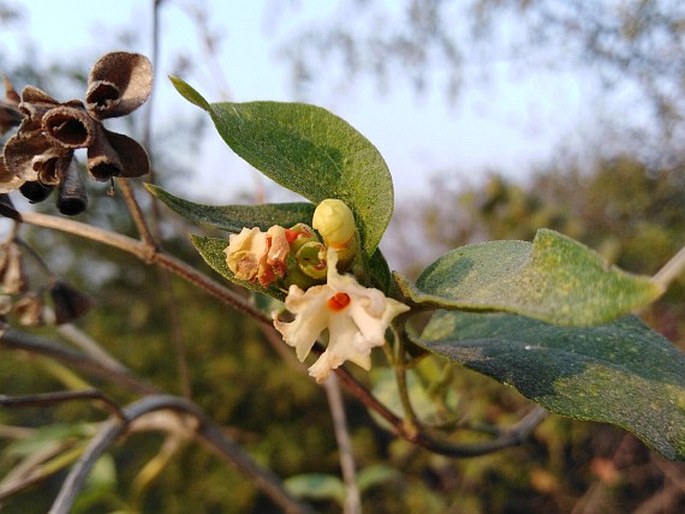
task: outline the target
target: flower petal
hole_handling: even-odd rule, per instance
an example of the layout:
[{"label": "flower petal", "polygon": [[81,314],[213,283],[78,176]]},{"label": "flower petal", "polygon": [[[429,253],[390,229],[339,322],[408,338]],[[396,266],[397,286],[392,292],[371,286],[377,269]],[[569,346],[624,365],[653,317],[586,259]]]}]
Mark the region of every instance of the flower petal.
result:
[{"label": "flower petal", "polygon": [[17,93],[9,79],[3,74],[3,84],[5,88],[5,96],[6,102],[11,105],[18,106],[21,100],[21,96]]},{"label": "flower petal", "polygon": [[6,166],[4,161],[4,157],[0,154],[0,194],[4,193],[8,193],[19,188],[25,181],[10,171]]},{"label": "flower petal", "polygon": [[88,170],[96,180],[106,181],[115,176],[129,178],[139,177],[150,172],[150,165],[147,153],[142,146],[133,139],[125,135],[109,131],[100,125],[97,131],[94,143],[88,147]]},{"label": "flower petal", "polygon": [[73,150],[65,155],[53,154],[46,152],[34,158],[33,162],[33,166],[38,172],[38,182],[44,186],[54,186],[59,185],[67,174],[73,159]]},{"label": "flower petal", "polygon": [[82,106],[80,108],[73,105],[64,104],[50,109],[44,113],[42,120],[42,126],[47,136],[63,147],[72,149],[79,148],[84,148],[93,144],[96,136],[97,128],[96,121],[91,118]]},{"label": "flower petal", "polygon": [[0,101],[0,136],[8,132],[10,129],[19,125],[23,119],[22,113],[16,108],[3,101]]},{"label": "flower petal", "polygon": [[25,116],[19,131],[26,133],[42,130],[42,120],[45,113],[49,110],[59,105],[57,101],[38,88],[32,86],[28,86],[23,89],[19,108]]},{"label": "flower petal", "polygon": [[263,233],[257,226],[250,229],[244,227],[239,234],[231,234],[229,237],[229,245],[224,251],[228,268],[232,271],[237,279],[246,281],[250,281],[256,279],[259,271],[259,266],[268,249],[266,233]]},{"label": "flower petal", "polygon": [[281,322],[274,314],[274,325],[281,333],[287,344],[296,348],[296,356],[301,362],[305,359],[314,344],[324,330],[328,327],[330,320],[330,312],[325,306],[332,293],[326,285],[311,287],[305,292],[296,285],[291,285],[286,300],[286,309],[295,315],[295,319],[290,322]]},{"label": "flower petal", "polygon": [[39,132],[26,134],[20,130],[8,140],[3,151],[5,166],[9,172],[25,181],[35,181],[40,179],[46,183],[51,183],[50,177],[54,175],[50,170],[54,160],[68,156],[73,151],[55,146],[50,140]]},{"label": "flower petal", "polygon": [[32,86],[26,86],[22,91],[21,98],[22,102],[36,104],[46,104],[54,106],[59,104],[56,100],[52,97],[40,89],[36,87]]},{"label": "flower petal", "polygon": [[94,65],[89,75],[86,97],[87,106],[92,115],[99,119],[122,116],[130,113],[144,103],[150,95],[152,88],[152,65],[148,58],[140,54],[125,52],[112,52],[101,57]]}]

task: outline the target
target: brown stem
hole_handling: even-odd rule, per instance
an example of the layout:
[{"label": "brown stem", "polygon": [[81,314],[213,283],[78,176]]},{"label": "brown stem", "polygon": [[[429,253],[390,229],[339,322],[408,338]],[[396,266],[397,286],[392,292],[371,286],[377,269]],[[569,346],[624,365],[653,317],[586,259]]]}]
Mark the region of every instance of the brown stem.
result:
[{"label": "brown stem", "polygon": [[356,467],[348,427],[342,395],[340,389],[338,380],[336,375],[332,375],[324,382],[324,386],[327,396],[337,442],[339,451],[339,458],[346,491],[344,509],[344,514],[361,514],[361,501],[360,490],[357,481]]},{"label": "brown stem", "polygon": [[73,220],[27,211],[18,214],[21,221],[33,225],[53,229],[82,237],[108,245],[129,253],[149,264],[155,264],[170,271],[193,284],[237,310],[252,317],[262,323],[271,325],[270,318],[253,306],[246,300],[231,290],[215,281],[186,263],[170,255],[156,249],[136,239]]},{"label": "brown stem", "polygon": [[89,390],[73,391],[61,391],[9,397],[0,394],[0,406],[7,407],[43,406],[56,403],[62,403],[66,401],[81,400],[96,400],[102,402],[108,411],[115,416],[123,419],[123,415],[119,408],[114,402],[101,392],[94,389]]},{"label": "brown stem", "polygon": [[123,419],[113,418],[104,424],[98,433],[91,441],[79,460],[72,468],[62,486],[48,514],[68,514],[91,469],[100,456],[118,439],[135,420],[154,412],[166,410],[194,418],[198,423],[196,434],[199,440],[253,481],[255,485],[286,513],[299,514],[307,514],[312,512],[310,508],[291,497],[278,477],[269,470],[261,467],[215,423],[208,418],[198,406],[184,399],[168,395],[157,395],[144,398],[123,409]]},{"label": "brown stem", "polygon": [[153,248],[157,248],[157,244],[146,222],[140,205],[135,197],[133,189],[127,179],[117,179],[117,184],[119,185],[129,212],[142,239],[147,245]]},{"label": "brown stem", "polygon": [[87,374],[101,378],[137,394],[155,394],[159,392],[157,388],[136,376],[127,369],[118,367],[112,368],[89,356],[58,344],[14,330],[10,329],[0,335],[0,348],[5,348],[24,351],[34,354],[43,355],[69,365]]}]

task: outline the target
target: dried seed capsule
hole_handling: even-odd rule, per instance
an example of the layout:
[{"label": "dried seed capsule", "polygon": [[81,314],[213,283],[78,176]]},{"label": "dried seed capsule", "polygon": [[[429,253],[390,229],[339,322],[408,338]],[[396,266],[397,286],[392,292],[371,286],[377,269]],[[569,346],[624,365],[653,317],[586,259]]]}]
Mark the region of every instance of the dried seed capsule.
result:
[{"label": "dried seed capsule", "polygon": [[47,198],[53,190],[55,186],[46,186],[37,181],[29,181],[21,185],[19,189],[23,196],[27,198],[32,203],[36,203],[41,202]]},{"label": "dried seed capsule", "polygon": [[88,202],[85,185],[80,175],[77,162],[73,160],[62,177],[59,188],[57,204],[58,210],[63,214],[71,216],[79,214],[85,210]]}]

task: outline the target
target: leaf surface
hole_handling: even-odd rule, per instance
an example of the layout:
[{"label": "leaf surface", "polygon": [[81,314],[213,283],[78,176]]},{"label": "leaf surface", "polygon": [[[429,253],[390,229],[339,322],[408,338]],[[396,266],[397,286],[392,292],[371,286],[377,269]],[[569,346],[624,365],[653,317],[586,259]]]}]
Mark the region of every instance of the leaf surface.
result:
[{"label": "leaf surface", "polygon": [[378,151],[366,138],[345,121],[323,108],[306,104],[261,101],[245,103],[211,103],[208,110],[220,135],[237,154],[261,172],[283,186],[303,196],[315,204],[327,198],[342,199],[353,211],[361,235],[362,245],[368,257],[373,254],[389,222],[393,208],[393,185],[387,165]]},{"label": "leaf surface", "polygon": [[633,433],[648,445],[670,459],[685,460],[685,355],[634,316],[626,316],[609,324],[592,327],[559,327],[528,318],[501,313],[468,313],[452,311],[437,311],[420,336],[412,335],[412,340],[429,351],[457,362],[515,388],[522,394],[553,412],[580,419],[615,424]]},{"label": "leaf surface", "polygon": [[504,311],[538,319],[560,325],[589,325],[605,323],[650,303],[662,293],[661,288],[648,277],[633,275],[605,263],[600,256],[577,241],[551,230],[540,229],[532,243],[521,241],[492,241],[465,246],[447,253],[425,269],[413,285],[396,273],[395,278],[402,292],[414,302],[442,308],[483,311]]},{"label": "leaf surface", "polygon": [[315,205],[306,202],[273,204],[249,205],[227,205],[221,206],[200,204],[176,196],[157,186],[147,185],[148,190],[172,210],[185,219],[194,223],[207,225],[224,230],[237,233],[243,228],[259,227],[263,232],[275,224],[288,228],[300,222],[311,225],[311,220]]}]

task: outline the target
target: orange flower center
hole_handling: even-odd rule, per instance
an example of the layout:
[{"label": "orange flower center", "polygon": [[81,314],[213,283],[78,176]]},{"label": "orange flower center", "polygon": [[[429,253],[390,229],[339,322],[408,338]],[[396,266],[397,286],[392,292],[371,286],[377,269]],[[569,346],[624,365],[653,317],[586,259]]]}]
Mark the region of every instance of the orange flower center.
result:
[{"label": "orange flower center", "polygon": [[328,308],[332,311],[337,312],[342,311],[349,304],[351,300],[348,294],[343,292],[339,292],[334,295],[328,299],[327,304]]}]

